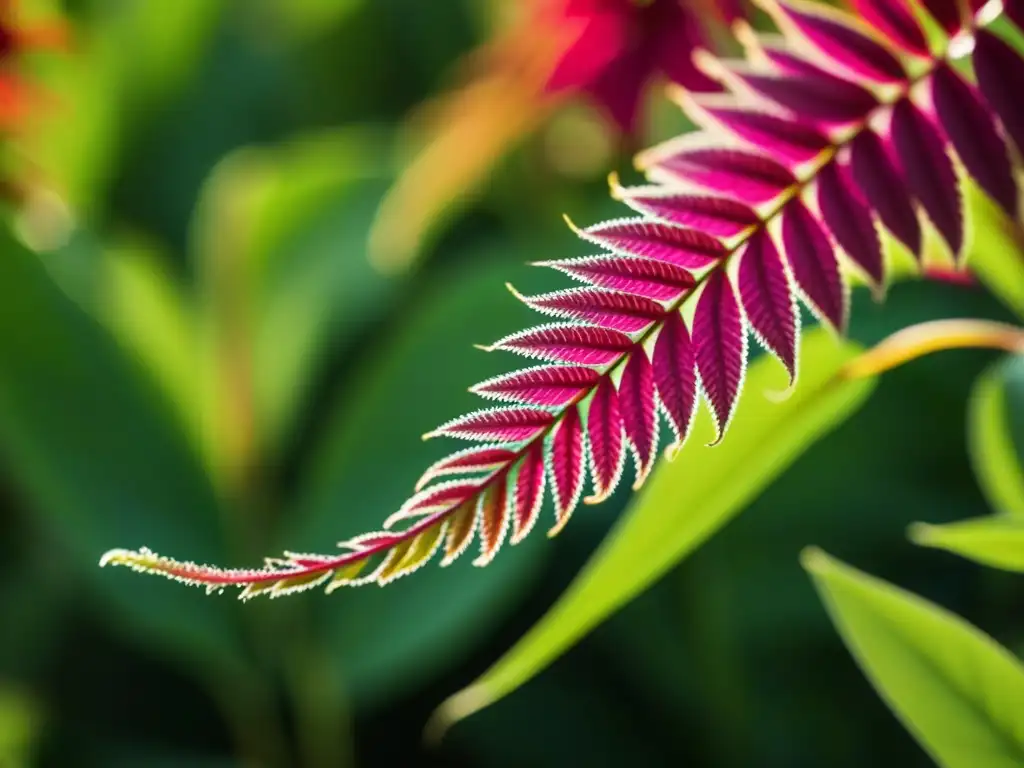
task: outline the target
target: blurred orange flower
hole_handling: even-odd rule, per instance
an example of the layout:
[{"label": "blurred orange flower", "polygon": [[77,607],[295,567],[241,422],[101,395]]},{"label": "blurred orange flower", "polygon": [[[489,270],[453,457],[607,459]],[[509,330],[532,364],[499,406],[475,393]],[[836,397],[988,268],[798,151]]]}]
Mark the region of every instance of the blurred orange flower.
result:
[{"label": "blurred orange flower", "polygon": [[57,22],[23,27],[18,24],[17,0],[0,0],[0,130],[9,131],[22,127],[27,116],[39,100],[39,95],[22,75],[20,63],[21,56],[27,52],[39,49],[60,49],[66,47],[68,38],[66,26]]},{"label": "blurred orange flower", "polygon": [[708,29],[740,17],[740,0],[529,0],[517,20],[496,38],[468,56],[462,65],[462,85],[422,106],[411,116],[408,127],[420,148],[383,201],[371,235],[370,256],[381,269],[398,271],[414,259],[431,227],[451,205],[467,197],[511,146],[536,128],[551,111],[570,97],[584,95],[607,117],[613,129],[624,136],[637,132],[643,95],[650,84],[661,77],[692,90],[708,90],[717,87],[692,64],[692,51],[708,43]]}]

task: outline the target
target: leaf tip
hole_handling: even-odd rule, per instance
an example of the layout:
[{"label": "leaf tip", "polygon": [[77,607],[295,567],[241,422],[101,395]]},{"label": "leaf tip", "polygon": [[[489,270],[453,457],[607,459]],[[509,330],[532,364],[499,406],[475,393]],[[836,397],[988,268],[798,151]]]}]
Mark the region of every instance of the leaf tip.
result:
[{"label": "leaf tip", "polygon": [[472,685],[446,699],[434,712],[429,719],[424,729],[423,736],[424,742],[431,746],[438,746],[451,727],[492,703],[493,697],[483,685]]},{"label": "leaf tip", "polygon": [[799,557],[801,565],[804,569],[814,575],[823,573],[831,566],[831,559],[823,550],[816,546],[810,546],[803,549]]},{"label": "leaf tip", "polygon": [[915,522],[908,526],[907,535],[910,541],[915,544],[928,547],[935,546],[936,540],[936,527],[929,524],[919,522]]}]

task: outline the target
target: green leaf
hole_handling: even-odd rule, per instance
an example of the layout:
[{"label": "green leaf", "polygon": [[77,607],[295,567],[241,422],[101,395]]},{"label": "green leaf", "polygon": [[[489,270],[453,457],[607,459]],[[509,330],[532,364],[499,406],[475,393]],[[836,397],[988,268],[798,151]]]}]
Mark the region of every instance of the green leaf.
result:
[{"label": "green leaf", "polygon": [[46,528],[61,545],[53,557],[70,557],[78,572],[116,611],[116,626],[131,634],[143,633],[156,645],[233,670],[239,653],[231,612],[199,593],[157,585],[95,567],[99,556],[118,540],[189,553],[194,558],[220,562],[225,554],[219,533],[219,510],[211,487],[198,460],[158,392],[99,325],[49,279],[40,261],[2,232],[0,239],[0,352],[0,448],[5,472],[24,496],[36,524]]},{"label": "green leaf", "polygon": [[969,253],[969,262],[972,269],[993,294],[1020,317],[1024,319],[1024,231],[1019,224],[1012,220],[971,181],[964,183],[965,202],[969,211],[974,240]]},{"label": "green leaf", "polygon": [[12,689],[0,688],[0,764],[9,768],[17,768],[34,764],[32,757],[36,741],[42,728],[42,713],[37,702],[24,693]]},{"label": "green leaf", "polygon": [[840,634],[876,690],[930,756],[943,768],[1019,768],[1024,762],[1024,666],[1013,655],[984,633],[961,618],[921,598],[846,565],[815,549],[803,556],[803,564],[811,574]]},{"label": "green leaf", "polygon": [[909,531],[910,538],[919,545],[947,550],[990,566],[1012,571],[1024,572],[1024,519],[1001,516],[992,516],[942,525],[915,524]]},{"label": "green leaf", "polygon": [[535,675],[609,615],[653,583],[731,519],[814,442],[854,412],[872,391],[874,379],[847,381],[836,376],[841,367],[860,351],[854,343],[838,342],[824,330],[812,330],[803,337],[801,378],[795,393],[781,403],[771,402],[764,394],[781,384],[778,364],[764,356],[751,366],[738,410],[725,441],[715,449],[704,446],[715,435],[709,416],[702,410],[692,436],[673,463],[662,463],[615,530],[551,611],[525,637],[476,682],[446,702],[435,715],[435,723],[442,728],[502,698]]},{"label": "green leaf", "polygon": [[[206,184],[192,227],[192,254],[203,277],[206,320],[213,338],[232,333],[231,323],[245,330],[250,348],[257,425],[264,450],[278,453],[289,439],[328,341],[334,350],[343,348],[380,315],[398,284],[373,270],[365,254],[365,244],[371,220],[388,181],[382,177],[383,138],[370,130],[348,128],[297,137],[276,147],[240,149],[221,162]],[[240,300],[232,292],[243,291]],[[217,402],[209,403],[216,414]]]},{"label": "green leaf", "polygon": [[[1024,469],[1019,446],[1024,445],[1024,356],[1015,356],[1001,361],[984,373],[978,380],[971,395],[967,427],[968,447],[974,471],[985,497],[995,511],[1024,519]],[[1015,441],[1016,431],[1021,434]]]}]

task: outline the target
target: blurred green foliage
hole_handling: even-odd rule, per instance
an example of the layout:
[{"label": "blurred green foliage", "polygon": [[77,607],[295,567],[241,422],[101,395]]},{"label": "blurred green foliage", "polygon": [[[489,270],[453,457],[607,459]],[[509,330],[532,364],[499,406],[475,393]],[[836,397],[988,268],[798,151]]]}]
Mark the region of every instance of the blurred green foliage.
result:
[{"label": "blurred green foliage", "polygon": [[[963,416],[973,380],[995,360],[991,353],[957,352],[920,361],[883,379],[863,411],[797,459],[723,531],[514,695],[454,729],[440,746],[424,747],[421,730],[435,706],[484,672],[549,609],[618,518],[629,494],[582,511],[556,542],[537,537],[502,553],[488,569],[430,567],[393,586],[249,605],[95,565],[109,546],[146,546],[196,560],[246,565],[275,550],[317,549],[375,526],[404,499],[421,469],[445,449],[418,436],[471,405],[467,385],[505,370],[508,361],[469,349],[523,327],[530,315],[500,287],[507,280],[530,292],[564,284],[522,263],[582,253],[558,217],[565,210],[582,224],[615,214],[602,178],[565,177],[544,130],[498,169],[480,200],[454,220],[412,273],[389,277],[372,270],[364,246],[380,198],[393,177],[399,121],[451,77],[451,65],[485,36],[474,3],[457,0],[66,0],[77,43],[68,55],[34,63],[59,112],[26,149],[66,199],[39,198],[0,236],[0,624],[0,765],[108,766],[231,765],[662,766],[925,766],[929,759],[886,713],[843,652],[795,557],[811,541],[959,612],[1017,652],[1024,648],[1021,582],[906,543],[903,529],[914,520],[940,524],[990,513],[968,461]],[[1007,308],[980,288],[909,282],[895,286],[884,307],[856,292],[852,338],[866,345],[911,322],[952,315],[1006,318]],[[1024,454],[1019,386],[1007,392],[1009,435],[998,450]],[[32,14],[55,10],[56,0],[25,0]],[[686,465],[671,466],[686,500]],[[669,564],[650,562],[650,579]]]}]

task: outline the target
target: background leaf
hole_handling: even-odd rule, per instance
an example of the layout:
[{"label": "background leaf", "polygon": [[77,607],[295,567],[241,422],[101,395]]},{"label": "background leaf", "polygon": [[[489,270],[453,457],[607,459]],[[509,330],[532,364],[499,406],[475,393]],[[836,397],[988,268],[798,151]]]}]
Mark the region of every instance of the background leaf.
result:
[{"label": "background leaf", "polygon": [[802,559],[846,644],[880,695],[936,762],[944,768],[1013,768],[1024,763],[1024,667],[1006,649],[964,620],[927,601],[841,563],[818,550],[810,550]]},{"label": "background leaf", "polygon": [[987,370],[977,381],[971,395],[967,426],[968,446],[973,467],[979,484],[993,510],[1024,519],[1024,408],[1024,355],[1004,359]]},{"label": "background leaf", "polygon": [[994,567],[1012,571],[1024,572],[1024,520],[1011,517],[994,516],[942,525],[916,524],[908,533],[914,542],[921,545],[946,550]]},{"label": "background leaf", "polygon": [[436,713],[438,723],[445,726],[507,695],[550,663],[605,618],[651,584],[728,521],[812,443],[856,410],[872,390],[873,380],[846,381],[835,377],[843,364],[858,354],[856,344],[838,343],[828,332],[819,329],[806,334],[803,340],[801,382],[794,395],[779,404],[768,401],[763,394],[778,382],[780,372],[774,360],[764,357],[750,367],[733,428],[721,445],[711,450],[705,446],[715,433],[705,410],[700,413],[694,434],[673,463],[660,465],[627,514],[553,609],[511,650],[471,686],[447,701]]}]

